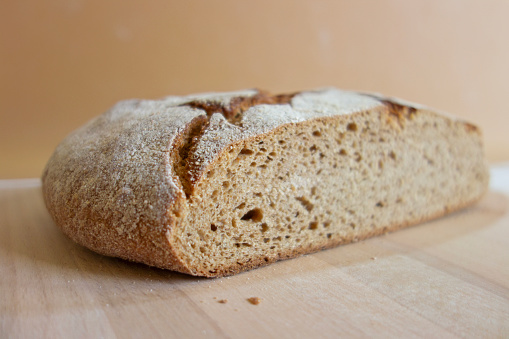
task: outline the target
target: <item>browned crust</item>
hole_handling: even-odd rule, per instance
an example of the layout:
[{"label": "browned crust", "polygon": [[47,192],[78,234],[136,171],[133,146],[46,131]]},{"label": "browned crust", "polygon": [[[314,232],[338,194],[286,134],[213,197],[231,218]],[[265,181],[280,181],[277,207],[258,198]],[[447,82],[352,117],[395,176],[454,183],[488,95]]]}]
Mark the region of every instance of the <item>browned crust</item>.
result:
[{"label": "browned crust", "polygon": [[412,119],[412,117],[416,114],[417,110],[416,108],[409,106],[402,105],[390,100],[381,100],[381,101],[388,109],[389,114],[396,116],[399,119]]},{"label": "browned crust", "polygon": [[463,122],[464,125],[466,130],[470,133],[476,133],[480,134],[481,131],[480,130],[477,126],[468,122]]}]

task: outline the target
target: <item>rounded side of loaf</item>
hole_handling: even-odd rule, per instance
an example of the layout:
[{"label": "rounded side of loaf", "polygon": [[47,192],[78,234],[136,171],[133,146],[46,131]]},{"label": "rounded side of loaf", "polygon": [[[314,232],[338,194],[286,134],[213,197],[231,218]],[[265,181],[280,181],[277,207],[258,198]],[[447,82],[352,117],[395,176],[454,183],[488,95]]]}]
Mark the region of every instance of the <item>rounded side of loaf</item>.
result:
[{"label": "rounded side of loaf", "polygon": [[56,149],[43,174],[43,192],[47,206],[55,221],[71,239],[97,252],[195,275],[212,277],[232,274],[280,260],[358,240],[434,218],[472,203],[480,198],[487,188],[488,177],[479,130],[473,125],[432,111],[427,108],[379,96],[325,89],[274,98],[256,91],[165,98],[159,101],[131,101],[123,102],[71,135]]},{"label": "rounded side of loaf", "polygon": [[205,114],[197,110],[185,107],[176,107],[170,103],[133,100],[122,102],[67,137],[57,148],[47,164],[42,177],[44,201],[56,224],[72,239],[78,243],[100,253],[158,266],[169,265],[180,271],[186,271],[168,245],[167,232],[173,227],[182,207],[185,196],[178,176],[173,172],[173,161],[176,157],[168,146],[179,147],[183,142],[182,137]]}]

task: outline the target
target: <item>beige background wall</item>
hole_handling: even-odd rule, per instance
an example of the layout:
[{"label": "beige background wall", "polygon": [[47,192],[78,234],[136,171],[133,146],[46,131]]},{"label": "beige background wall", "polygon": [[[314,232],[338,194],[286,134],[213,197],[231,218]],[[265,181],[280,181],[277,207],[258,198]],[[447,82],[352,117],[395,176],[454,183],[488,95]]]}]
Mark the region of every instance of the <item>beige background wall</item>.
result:
[{"label": "beige background wall", "polygon": [[484,129],[489,161],[509,160],[509,135],[506,131],[509,121],[509,1],[453,0],[411,1],[407,0],[313,1],[274,0],[270,1],[144,1],[21,0],[0,2],[0,178],[29,177],[39,176],[46,161],[57,144],[68,133],[94,116],[100,114],[119,100],[132,97],[155,98],[170,94],[183,94],[202,91],[217,91],[256,87],[276,92],[284,92],[334,85],[342,88],[381,92],[426,104],[472,120]]}]

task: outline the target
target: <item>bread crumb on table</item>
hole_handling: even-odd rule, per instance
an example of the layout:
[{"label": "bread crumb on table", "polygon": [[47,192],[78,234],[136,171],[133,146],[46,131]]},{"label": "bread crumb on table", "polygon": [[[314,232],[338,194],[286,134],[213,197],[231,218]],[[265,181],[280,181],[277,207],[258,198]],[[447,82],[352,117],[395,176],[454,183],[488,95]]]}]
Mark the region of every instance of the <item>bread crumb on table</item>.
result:
[{"label": "bread crumb on table", "polygon": [[227,299],[220,299],[222,300],[218,300],[218,303],[226,304],[228,301]]},{"label": "bread crumb on table", "polygon": [[252,297],[247,299],[251,304],[256,305],[260,304],[262,299],[258,297]]}]

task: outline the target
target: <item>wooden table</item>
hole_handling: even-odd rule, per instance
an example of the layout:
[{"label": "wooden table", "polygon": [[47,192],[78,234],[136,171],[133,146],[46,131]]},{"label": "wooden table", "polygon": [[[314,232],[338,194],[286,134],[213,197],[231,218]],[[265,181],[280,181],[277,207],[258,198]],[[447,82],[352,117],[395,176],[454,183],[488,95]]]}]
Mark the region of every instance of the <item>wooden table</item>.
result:
[{"label": "wooden table", "polygon": [[[196,278],[101,256],[72,243],[54,225],[43,204],[39,179],[0,181],[0,337],[94,338],[105,337],[181,338],[186,337],[274,338],[319,337],[499,337],[509,337],[509,164],[493,167],[490,192],[475,206],[441,219],[384,236],[283,262],[228,278],[214,279]],[[246,300],[251,297],[261,297],[261,303],[255,306]]]}]

